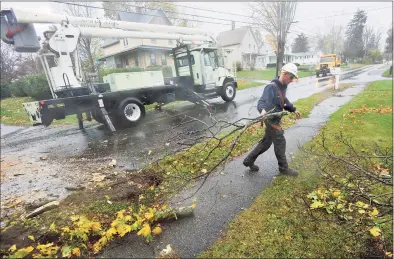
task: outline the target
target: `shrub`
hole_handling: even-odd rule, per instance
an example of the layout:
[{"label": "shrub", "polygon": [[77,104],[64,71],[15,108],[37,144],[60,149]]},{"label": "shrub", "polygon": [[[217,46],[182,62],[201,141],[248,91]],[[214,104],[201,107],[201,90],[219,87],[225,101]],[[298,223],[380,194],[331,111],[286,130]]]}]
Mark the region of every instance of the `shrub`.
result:
[{"label": "shrub", "polygon": [[240,61],[237,61],[236,64],[236,70],[237,72],[242,71],[242,65]]},{"label": "shrub", "polygon": [[48,99],[52,98],[52,95],[46,78],[45,74],[39,74],[35,75],[25,76],[23,79],[25,83],[25,93],[29,96],[36,100]]},{"label": "shrub", "polygon": [[0,87],[0,99],[4,99],[10,97],[11,97],[11,91],[9,87],[9,84],[1,84]]},{"label": "shrub", "polygon": [[27,95],[27,93],[25,91],[25,83],[23,79],[22,77],[22,79],[18,79],[18,80],[10,84],[10,89],[12,96],[17,97],[26,97]]}]

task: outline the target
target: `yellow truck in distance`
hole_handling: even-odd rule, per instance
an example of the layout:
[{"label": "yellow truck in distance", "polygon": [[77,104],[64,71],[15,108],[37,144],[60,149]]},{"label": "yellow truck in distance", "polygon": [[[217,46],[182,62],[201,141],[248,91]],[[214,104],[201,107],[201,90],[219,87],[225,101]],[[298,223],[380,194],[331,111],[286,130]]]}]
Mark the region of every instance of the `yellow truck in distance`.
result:
[{"label": "yellow truck in distance", "polygon": [[321,73],[323,77],[327,76],[327,74],[333,74],[334,70],[335,72],[337,71],[337,67],[340,67],[341,63],[341,59],[339,56],[338,58],[336,54],[328,54],[324,55],[321,55],[319,63],[316,68],[316,77],[319,77]]}]

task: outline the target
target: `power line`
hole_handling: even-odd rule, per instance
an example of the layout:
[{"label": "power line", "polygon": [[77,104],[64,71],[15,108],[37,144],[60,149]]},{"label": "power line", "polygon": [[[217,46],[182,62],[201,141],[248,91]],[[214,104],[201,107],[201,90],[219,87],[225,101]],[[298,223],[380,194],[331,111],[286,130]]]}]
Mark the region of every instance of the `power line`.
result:
[{"label": "power line", "polygon": [[[123,12],[135,14],[140,14],[140,13],[129,11],[122,11],[122,10],[106,8],[94,6],[89,5],[85,5],[74,3],[63,2],[61,1],[52,0],[49,2],[53,2],[58,3],[71,5],[83,7],[87,7],[97,9],[108,10],[110,11]],[[180,19],[182,20],[198,22],[214,24],[225,25],[230,25],[230,24],[214,22],[202,21],[198,20],[184,19]],[[145,15],[155,17],[162,17],[158,15],[146,14],[148,13],[143,13],[143,15]]]},{"label": "power line", "polygon": [[[306,21],[319,19],[326,18],[341,16],[351,14],[357,13],[357,11],[353,12],[352,12],[340,14],[330,16],[326,16],[320,17],[309,19],[303,20]],[[386,6],[388,7],[374,8],[376,9],[363,10],[361,11],[367,12],[383,9],[389,8],[393,8],[390,6]]]},{"label": "power line", "polygon": [[[114,11],[119,12],[123,12],[136,14],[140,14],[140,13],[129,11],[125,11],[100,7],[88,5],[83,5],[81,4],[64,2],[62,1],[53,0],[50,2],[54,2],[63,4],[76,5],[74,6],[88,7],[98,9]],[[226,26],[230,25],[231,24],[208,21],[194,20],[188,19],[184,19],[180,18],[181,20],[206,23],[211,24],[227,25]],[[334,15],[315,18],[309,19],[304,20],[304,21],[320,19],[325,18],[341,16],[351,14],[357,13],[357,11],[353,12]],[[374,9],[364,10],[366,12],[374,11],[388,8],[392,8],[389,6],[385,7],[377,8]],[[241,22],[243,23],[251,25],[259,25],[258,23],[246,22]],[[144,15],[155,17],[161,17],[161,16],[150,14],[144,13]],[[203,16],[199,16],[199,17],[203,17],[211,19],[218,19],[220,18],[207,17]],[[256,29],[260,29],[262,28],[256,27],[252,27],[251,28]],[[184,13],[176,12],[179,14],[190,15]],[[304,29],[296,25],[296,26],[305,31],[308,31]],[[233,21],[233,20],[220,19],[220,20]],[[149,9],[154,9],[152,8],[146,8]],[[236,22],[240,22],[242,21],[238,21]]]},{"label": "power line", "polygon": [[[203,16],[194,14],[189,14],[178,12],[167,10],[164,11],[167,13],[172,13],[176,14],[187,15],[196,17],[212,19],[225,21],[236,22],[249,24],[253,24],[258,25],[258,23],[247,22],[243,21],[230,19],[216,18],[207,16]],[[128,4],[125,4],[125,6],[136,7],[140,7],[140,6]],[[144,7],[145,9],[156,10],[158,9],[156,8],[150,7]],[[246,16],[244,17],[253,18],[250,16]],[[217,11],[213,11],[211,12],[215,12]]]},{"label": "power line", "polygon": [[250,18],[252,17],[250,16],[239,14],[227,12],[216,11],[214,10],[205,9],[201,8],[193,7],[182,5],[177,4],[177,6],[178,6],[191,9],[206,11],[217,13],[227,14],[232,15],[240,16]]}]

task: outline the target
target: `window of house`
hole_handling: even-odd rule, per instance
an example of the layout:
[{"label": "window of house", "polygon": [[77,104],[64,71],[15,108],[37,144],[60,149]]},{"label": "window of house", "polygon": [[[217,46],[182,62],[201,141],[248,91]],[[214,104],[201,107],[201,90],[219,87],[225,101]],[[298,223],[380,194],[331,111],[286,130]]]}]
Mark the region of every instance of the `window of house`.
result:
[{"label": "window of house", "polygon": [[156,65],[156,57],[154,53],[151,53],[150,60],[151,60],[150,64],[151,62],[151,65]]},{"label": "window of house", "polygon": [[173,40],[169,39],[171,40],[168,40],[168,44],[171,45],[173,44]]},{"label": "window of house", "polygon": [[151,39],[151,43],[154,44],[156,44],[156,39]]},{"label": "window of house", "polygon": [[136,55],[134,58],[135,66],[138,67],[139,67],[139,63],[138,58]]},{"label": "window of house", "polygon": [[126,67],[129,66],[129,61],[127,57],[123,56],[122,58],[121,56],[121,60],[122,66]]},{"label": "window of house", "polygon": [[164,54],[162,54],[161,61],[162,65],[167,65],[166,55]]},{"label": "window of house", "polygon": [[126,38],[123,39],[124,46],[128,46],[128,39]]}]

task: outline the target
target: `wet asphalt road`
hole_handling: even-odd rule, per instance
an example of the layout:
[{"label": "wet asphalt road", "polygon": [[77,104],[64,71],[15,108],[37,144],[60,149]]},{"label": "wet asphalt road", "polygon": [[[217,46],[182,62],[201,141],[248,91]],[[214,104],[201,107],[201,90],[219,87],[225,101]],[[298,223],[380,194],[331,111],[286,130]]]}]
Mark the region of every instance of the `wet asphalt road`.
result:
[{"label": "wet asphalt road", "polygon": [[[255,198],[263,189],[269,185],[277,174],[277,163],[272,147],[264,155],[259,157],[256,163],[261,169],[256,173],[251,173],[241,164],[245,156],[240,157],[228,163],[224,169],[210,176],[199,192],[195,196],[197,207],[195,211],[195,216],[179,220],[175,223],[165,224],[163,234],[148,245],[142,239],[132,235],[112,245],[101,256],[105,258],[125,257],[132,258],[139,258],[156,257],[167,244],[171,244],[182,258],[190,258],[194,257],[203,251],[218,238],[222,235],[225,228],[230,221],[244,209],[248,208]],[[309,118],[298,120],[295,125],[284,132],[287,140],[287,156],[290,162],[292,154],[296,153],[299,146],[304,144],[311,140],[313,136],[317,134],[320,128],[329,118],[330,114],[349,101],[365,87],[365,82],[339,93],[334,97],[327,99],[315,107],[312,111]],[[189,197],[200,186],[198,182],[195,187],[184,191],[172,202],[178,206],[189,205],[194,202],[190,199],[180,203],[185,197]],[[361,80],[366,82],[382,78],[377,76],[376,70],[369,70],[354,81]],[[379,69],[380,74],[385,70]]]},{"label": "wet asphalt road", "polygon": [[[84,169],[88,166],[94,166],[100,163],[105,163],[115,159],[120,170],[138,168],[149,162],[151,158],[155,160],[182,147],[178,142],[187,142],[191,132],[204,128],[203,124],[199,122],[187,123],[181,126],[174,127],[191,118],[184,116],[192,116],[211,125],[212,121],[205,110],[193,104],[186,102],[177,106],[165,108],[165,112],[152,111],[148,113],[142,124],[134,128],[119,130],[115,136],[109,136],[103,126],[96,123],[87,125],[85,131],[81,131],[75,126],[59,127],[31,127],[20,129],[13,133],[11,131],[5,136],[2,131],[9,129],[2,127],[1,148],[2,169],[5,173],[5,179],[1,185],[2,192],[1,197],[2,201],[15,197],[28,201],[48,197],[56,199],[62,199],[70,193],[64,187],[71,185],[85,184],[92,177],[90,171]],[[234,121],[241,118],[257,116],[256,104],[263,91],[264,87],[255,87],[238,92],[234,102],[226,103],[219,98],[209,100],[213,105],[213,116],[217,119]],[[332,86],[330,80],[310,77],[299,80],[298,84],[290,85],[288,91],[288,97],[291,102],[304,98]],[[364,68],[356,72],[350,72],[342,75],[341,80],[349,79],[360,74],[371,72],[383,65],[377,65]],[[153,153],[148,156],[149,149]]]}]

